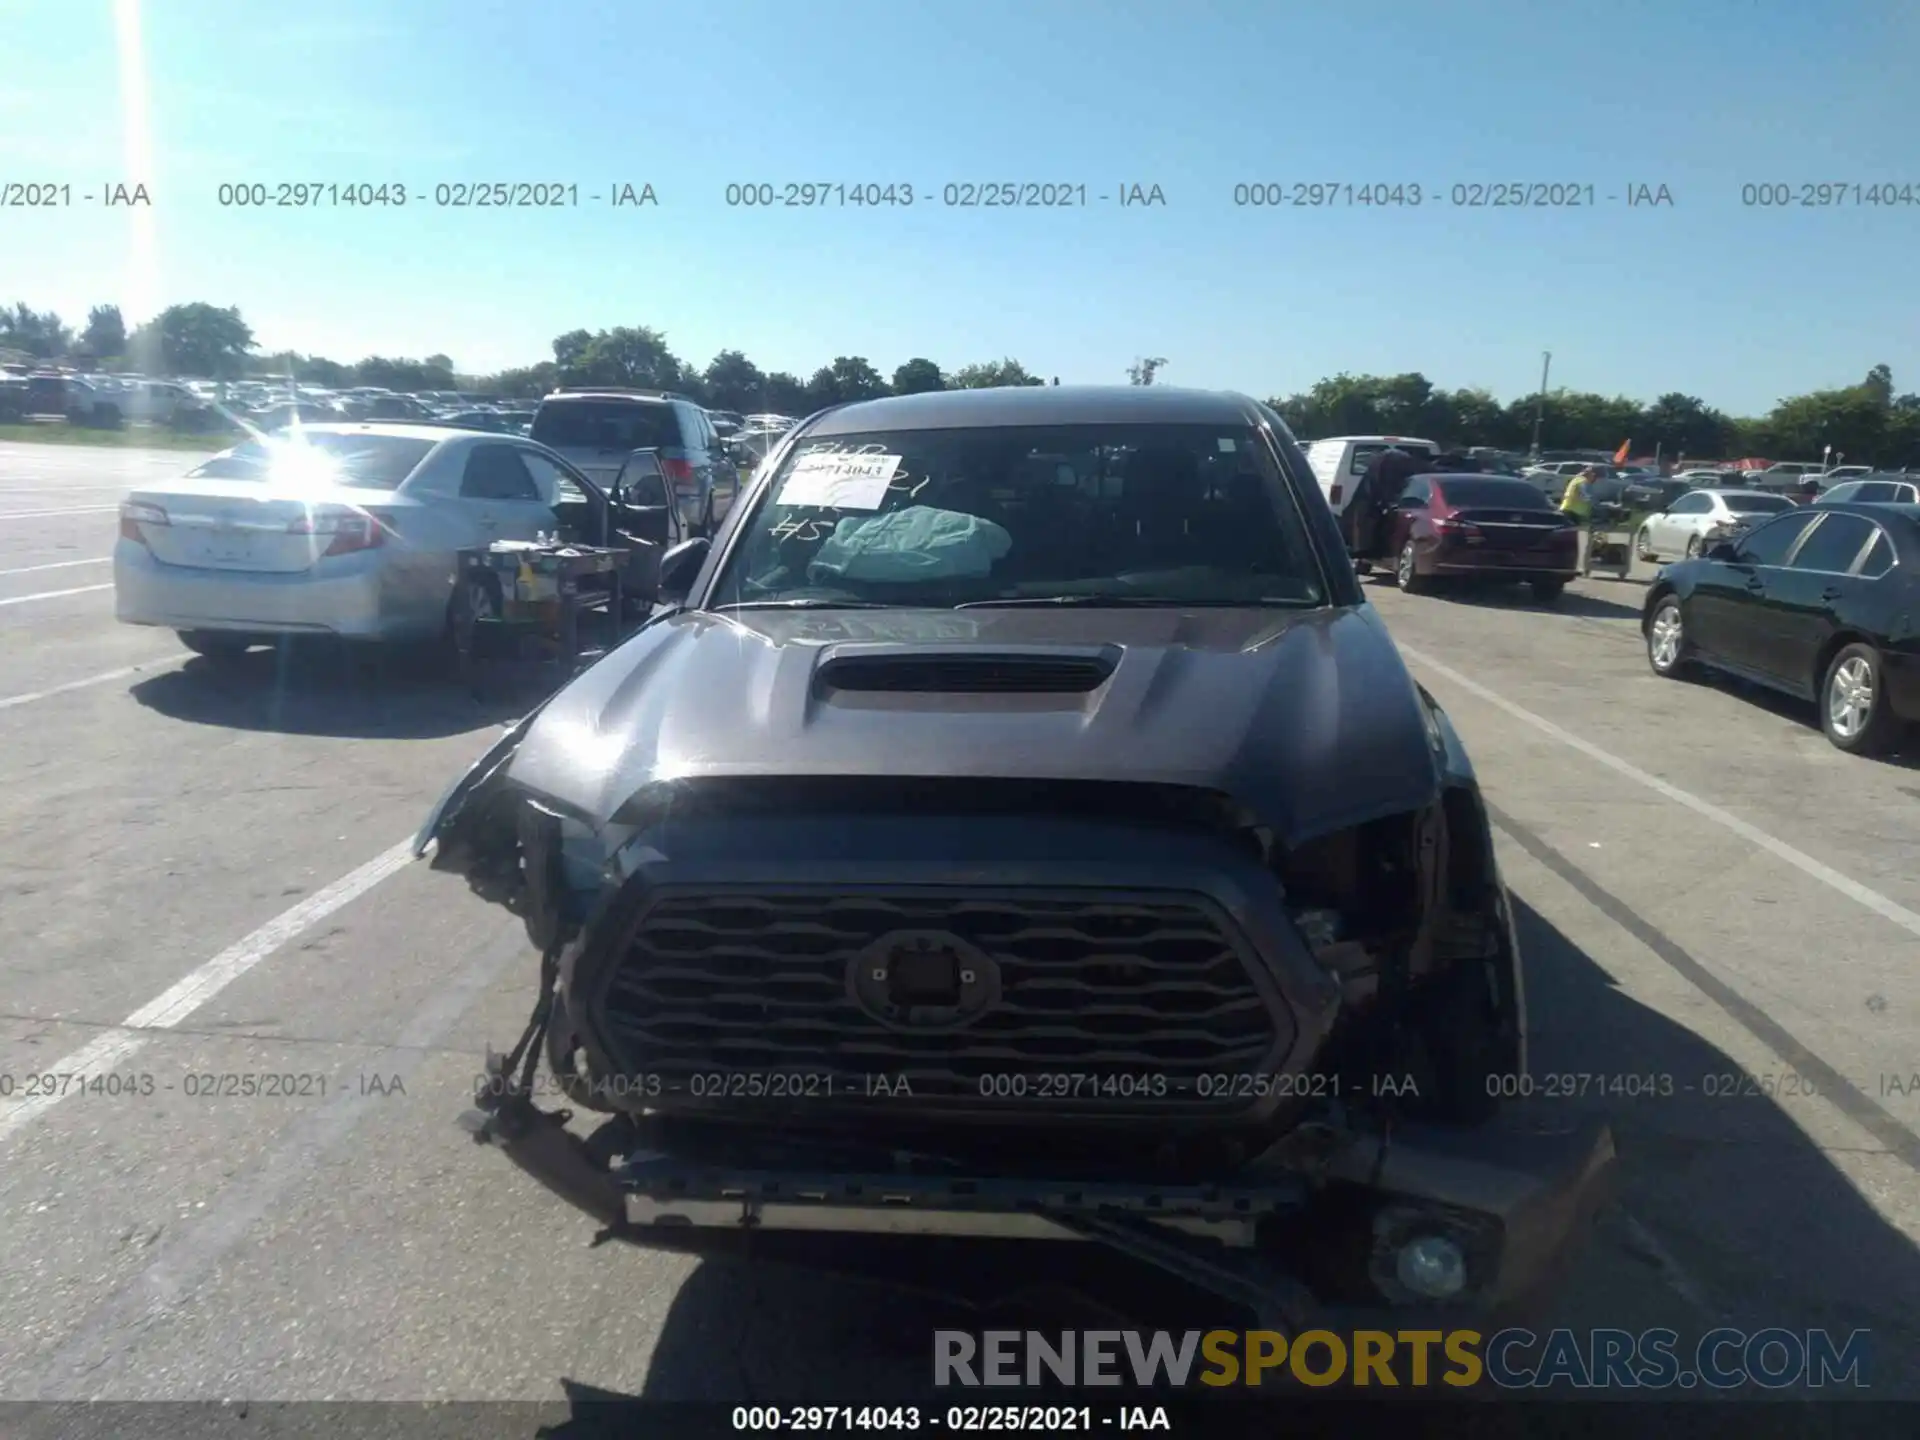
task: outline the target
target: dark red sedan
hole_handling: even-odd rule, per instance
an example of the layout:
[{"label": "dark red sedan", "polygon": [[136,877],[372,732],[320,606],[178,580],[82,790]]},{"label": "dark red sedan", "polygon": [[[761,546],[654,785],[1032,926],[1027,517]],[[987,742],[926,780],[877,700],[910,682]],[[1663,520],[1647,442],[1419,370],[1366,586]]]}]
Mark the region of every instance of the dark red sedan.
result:
[{"label": "dark red sedan", "polygon": [[1579,524],[1556,509],[1539,487],[1529,481],[1489,475],[1433,474],[1412,477],[1395,503],[1389,521],[1387,553],[1393,556],[1394,579],[1402,590],[1419,594],[1436,578],[1529,584],[1540,601],[1552,603],[1578,573]]}]

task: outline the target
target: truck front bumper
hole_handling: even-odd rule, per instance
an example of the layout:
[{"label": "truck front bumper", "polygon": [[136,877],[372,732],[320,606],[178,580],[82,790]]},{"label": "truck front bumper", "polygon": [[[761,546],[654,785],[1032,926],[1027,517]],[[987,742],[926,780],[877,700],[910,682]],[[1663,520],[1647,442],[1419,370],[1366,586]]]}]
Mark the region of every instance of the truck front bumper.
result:
[{"label": "truck front bumper", "polygon": [[[902,1156],[837,1156],[831,1164],[738,1166],[652,1148],[605,1156],[567,1128],[568,1113],[542,1111],[522,1094],[481,1092],[480,1107],[461,1117],[467,1131],[603,1226],[603,1237],[674,1250],[804,1257],[807,1238],[865,1236],[890,1249],[902,1240],[1051,1241],[1105,1245],[1247,1308],[1264,1322],[1286,1331],[1434,1307],[1483,1319],[1528,1313],[1549,1295],[1611,1190],[1616,1155],[1610,1131],[1601,1121],[1551,1133],[1498,1128],[1462,1132],[1400,1125],[1387,1137],[1353,1130],[1306,1164],[1294,1159],[1258,1159],[1224,1182],[1190,1185],[959,1174]],[[1443,1300],[1406,1293],[1394,1279],[1400,1249],[1435,1235],[1452,1241],[1465,1258],[1466,1284]],[[1335,1250],[1351,1255],[1335,1299],[1272,1256],[1278,1251]]]}]

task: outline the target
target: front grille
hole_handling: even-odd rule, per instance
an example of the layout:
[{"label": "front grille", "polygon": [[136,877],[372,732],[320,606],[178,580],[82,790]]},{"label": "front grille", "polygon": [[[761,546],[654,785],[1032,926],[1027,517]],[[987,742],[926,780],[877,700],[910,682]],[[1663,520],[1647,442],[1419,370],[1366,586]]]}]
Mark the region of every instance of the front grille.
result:
[{"label": "front grille", "polygon": [[[1177,892],[783,891],[665,892],[646,907],[603,995],[604,1033],[619,1069],[658,1080],[667,1098],[713,1099],[716,1082],[730,1101],[831,1098],[937,1110],[996,1108],[1244,1111],[1249,1088],[1231,1079],[1271,1068],[1285,1035],[1248,967],[1257,962],[1224,917],[1202,898]],[[965,953],[990,957],[996,992],[978,1012],[933,1030],[882,1019],[854,979],[900,934],[956,936]]]}]

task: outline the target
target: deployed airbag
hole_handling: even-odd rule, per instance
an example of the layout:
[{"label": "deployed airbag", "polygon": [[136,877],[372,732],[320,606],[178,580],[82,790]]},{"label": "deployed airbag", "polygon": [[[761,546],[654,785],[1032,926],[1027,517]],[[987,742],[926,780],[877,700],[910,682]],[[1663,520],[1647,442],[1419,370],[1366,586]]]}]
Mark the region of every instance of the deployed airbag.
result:
[{"label": "deployed airbag", "polygon": [[1004,527],[969,514],[923,506],[913,506],[872,518],[848,517],[840,521],[808,566],[809,579],[816,584],[836,580],[881,583],[909,583],[986,577],[996,562],[1010,551],[1013,539]]}]

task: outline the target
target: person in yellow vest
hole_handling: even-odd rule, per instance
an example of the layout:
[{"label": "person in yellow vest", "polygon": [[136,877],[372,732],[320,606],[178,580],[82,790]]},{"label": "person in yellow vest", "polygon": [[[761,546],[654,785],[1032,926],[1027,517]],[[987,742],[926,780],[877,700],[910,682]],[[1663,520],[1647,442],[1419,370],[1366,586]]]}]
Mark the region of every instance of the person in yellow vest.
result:
[{"label": "person in yellow vest", "polygon": [[1559,507],[1562,512],[1584,524],[1590,519],[1592,511],[1590,489],[1592,482],[1598,478],[1597,467],[1590,466],[1576,474],[1566,486]]},{"label": "person in yellow vest", "polygon": [[1583,576],[1589,573],[1592,539],[1591,527],[1593,511],[1590,488],[1593,482],[1601,476],[1598,466],[1589,466],[1571,479],[1565,489],[1559,507],[1561,512],[1579,524],[1583,533],[1580,540],[1580,571]]}]

